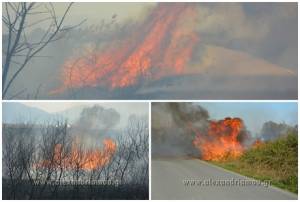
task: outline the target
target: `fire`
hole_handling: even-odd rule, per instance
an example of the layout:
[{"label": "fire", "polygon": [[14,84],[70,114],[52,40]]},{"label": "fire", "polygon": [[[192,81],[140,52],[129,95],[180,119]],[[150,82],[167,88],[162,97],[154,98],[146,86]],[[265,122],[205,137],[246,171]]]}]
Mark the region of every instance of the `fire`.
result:
[{"label": "fire", "polygon": [[54,149],[53,154],[53,160],[44,160],[40,163],[35,166],[43,168],[56,167],[62,167],[66,169],[77,169],[77,168],[85,170],[93,170],[104,166],[109,163],[117,148],[115,141],[109,138],[105,138],[103,142],[104,147],[101,151],[101,149],[97,149],[85,151],[80,148],[77,143],[73,143],[70,154],[69,152],[64,156],[63,148],[61,144],[57,144]]},{"label": "fire", "polygon": [[236,158],[242,155],[244,148],[239,140],[241,133],[244,128],[243,121],[239,118],[225,118],[224,120],[216,121],[210,121],[208,130],[206,134],[202,134],[197,131],[193,144],[196,148],[198,148],[201,154],[203,160],[220,161],[225,160],[229,158]]},{"label": "fire", "polygon": [[[111,139],[104,139],[103,144],[105,145],[104,146],[103,150],[98,149],[94,150],[90,150],[83,154],[81,167],[85,170],[91,170],[96,169],[105,165],[110,162],[110,160],[115,152],[116,150],[116,143]],[[75,147],[72,151],[71,158],[70,160],[76,162],[76,161],[81,154],[80,153]]]},{"label": "fire", "polygon": [[160,3],[152,12],[141,26],[140,26],[127,38],[115,40],[108,44],[101,50],[97,52],[93,51],[88,51],[79,57],[74,57],[67,60],[63,66],[62,79],[63,85],[50,93],[59,93],[69,88],[74,88],[104,86],[111,89],[131,86],[137,84],[142,78],[158,79],[166,75],[179,74],[183,73],[192,55],[195,45],[198,41],[198,35],[194,29],[196,20],[197,13],[194,4],[176,3],[169,4],[167,3]]},{"label": "fire", "polygon": [[262,140],[258,139],[256,139],[252,145],[252,148],[257,148],[262,146],[263,144],[264,146],[264,142]]}]

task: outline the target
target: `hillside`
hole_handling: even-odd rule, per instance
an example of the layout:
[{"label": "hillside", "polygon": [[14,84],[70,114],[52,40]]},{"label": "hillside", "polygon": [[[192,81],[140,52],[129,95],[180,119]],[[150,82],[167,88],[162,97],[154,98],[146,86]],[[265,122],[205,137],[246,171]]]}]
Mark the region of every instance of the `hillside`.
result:
[{"label": "hillside", "polygon": [[20,103],[4,103],[3,106],[3,110],[2,115],[3,119],[3,123],[16,123],[25,122],[42,123],[46,123],[53,120],[62,119],[66,119],[71,123],[78,119],[82,110],[85,106],[77,106],[60,112],[52,113],[47,112],[41,109],[35,107],[31,107]]},{"label": "hillside", "polygon": [[7,123],[26,122],[36,122],[41,123],[45,121],[48,121],[54,118],[54,115],[49,113],[45,111],[34,107],[30,107],[20,103],[3,103],[2,112],[2,121],[3,123]]},{"label": "hillside", "polygon": [[207,45],[204,48],[203,52],[201,56],[199,56],[201,62],[191,66],[188,71],[192,73],[202,73],[214,75],[216,76],[220,75],[227,76],[225,75],[234,76],[297,76],[296,73],[288,69],[271,63],[267,61],[262,58],[257,58],[250,55],[244,52],[239,51],[218,46]]}]

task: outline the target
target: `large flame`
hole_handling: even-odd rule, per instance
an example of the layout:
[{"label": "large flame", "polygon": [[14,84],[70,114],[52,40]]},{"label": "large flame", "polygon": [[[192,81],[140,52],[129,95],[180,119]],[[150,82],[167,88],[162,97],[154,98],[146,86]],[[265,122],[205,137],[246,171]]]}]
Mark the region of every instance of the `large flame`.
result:
[{"label": "large flame", "polygon": [[169,3],[160,3],[153,10],[143,24],[136,29],[130,36],[123,39],[114,40],[98,52],[92,51],[88,51],[79,57],[74,57],[66,61],[63,67],[62,77],[63,85],[50,93],[59,93],[69,88],[74,88],[104,86],[111,89],[131,86],[136,84],[141,79],[157,79],[163,76],[183,73],[184,69],[191,58],[192,52],[198,40],[198,36],[194,29],[197,13],[193,4],[177,3],[167,4]]},{"label": "large flame", "polygon": [[197,131],[196,131],[196,136],[193,142],[194,146],[201,152],[201,156],[203,160],[220,161],[225,160],[229,158],[236,158],[242,155],[244,148],[239,139],[239,135],[244,127],[243,121],[239,118],[225,118],[224,120],[216,121],[210,121],[209,127],[207,133],[203,134]]},{"label": "large flame", "polygon": [[93,170],[104,166],[109,163],[117,148],[115,141],[109,138],[105,138],[103,142],[104,146],[102,150],[100,149],[96,149],[85,151],[79,147],[77,143],[73,143],[70,154],[69,152],[64,156],[63,148],[61,144],[57,144],[54,149],[53,156],[52,160],[44,160],[35,166],[42,168],[57,167],[62,167],[66,169],[74,169]]}]

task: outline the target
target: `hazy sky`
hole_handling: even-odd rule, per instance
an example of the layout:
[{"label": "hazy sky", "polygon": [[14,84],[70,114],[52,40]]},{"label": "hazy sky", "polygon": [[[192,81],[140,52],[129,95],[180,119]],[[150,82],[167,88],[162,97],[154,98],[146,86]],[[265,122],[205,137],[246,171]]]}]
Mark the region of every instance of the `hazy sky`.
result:
[{"label": "hazy sky", "polygon": [[255,133],[260,131],[263,124],[268,121],[273,121],[279,123],[284,123],[292,125],[292,126],[298,124],[298,108],[296,102],[280,103],[279,102],[265,103],[260,102],[260,103],[249,102],[237,103],[233,103],[197,103],[201,106],[208,110],[210,115],[211,119],[222,119],[226,117],[239,117],[243,119],[248,130]]},{"label": "hazy sky", "polygon": [[87,107],[91,107],[95,105],[99,105],[106,109],[111,108],[115,109],[120,115],[120,123],[115,127],[120,128],[125,127],[127,124],[128,118],[133,114],[134,114],[138,116],[146,116],[147,118],[149,110],[148,103],[136,102],[137,103],[130,102],[132,103],[126,102],[117,102],[119,103],[113,102],[109,102],[111,103],[105,102],[106,103],[98,102],[45,102],[27,102],[25,103],[21,103],[23,104],[32,107],[38,108],[50,113],[62,112],[63,111],[69,109],[73,107],[80,107],[82,106]]},{"label": "hazy sky", "polygon": [[[140,17],[145,15],[146,10],[150,7],[152,7],[157,3],[119,3],[105,2],[99,3],[88,2],[84,3],[74,3],[71,8],[69,14],[66,19],[65,24],[76,24],[86,19],[85,24],[88,25],[97,24],[104,20],[108,22],[111,20],[113,15],[116,15],[117,22],[121,23],[129,19],[134,20],[140,20]],[[55,7],[56,14],[59,18],[64,13],[69,3],[53,3],[54,8]],[[41,10],[45,9],[42,6],[40,9]],[[41,16],[35,16],[39,18]]]},{"label": "hazy sky", "polygon": [[[223,119],[226,117],[238,117],[243,119],[247,129],[251,131],[253,135],[260,132],[263,124],[268,121],[273,121],[277,123],[285,123],[293,126],[298,123],[298,107],[296,102],[223,102],[225,103],[217,102],[202,102],[197,104],[209,111],[210,119],[215,120]],[[50,113],[61,112],[76,106],[80,107],[81,106],[88,107],[96,104],[106,108],[112,108],[119,112],[121,117],[120,127],[126,125],[128,117],[132,114],[141,115],[141,116],[148,115],[149,106],[147,102],[99,102],[30,102],[24,102],[21,104],[41,109]]]},{"label": "hazy sky", "polygon": [[138,103],[122,102],[124,103],[116,102],[109,102],[111,103],[104,102],[106,103],[100,102],[87,102],[89,103],[81,102],[28,102],[24,103],[25,105],[38,108],[48,112],[51,113],[60,112],[76,106],[92,106],[96,104],[101,106],[105,108],[113,108],[119,111],[120,112],[133,112],[138,115],[146,115],[148,112],[148,103],[136,102]]}]

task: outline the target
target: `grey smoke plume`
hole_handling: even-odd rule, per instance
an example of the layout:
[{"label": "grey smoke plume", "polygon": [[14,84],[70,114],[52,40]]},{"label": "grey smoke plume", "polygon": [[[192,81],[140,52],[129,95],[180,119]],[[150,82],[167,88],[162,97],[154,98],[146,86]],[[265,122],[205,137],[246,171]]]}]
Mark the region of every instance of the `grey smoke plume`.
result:
[{"label": "grey smoke plume", "polygon": [[172,113],[173,119],[177,125],[182,127],[186,127],[185,123],[189,123],[192,124],[198,128],[208,127],[207,126],[207,122],[209,118],[209,114],[207,110],[198,105],[191,103],[168,103],[171,113]]},{"label": "grey smoke plume", "polygon": [[[193,144],[196,138],[200,138],[205,142],[209,142],[218,141],[218,137],[231,135],[233,128],[230,126],[224,126],[224,122],[233,119],[229,117],[222,120],[216,121],[210,119],[208,111],[196,103],[152,103],[152,155],[155,157],[201,157],[201,150]],[[240,121],[243,126],[240,130],[236,140],[245,147],[250,140],[250,136],[241,118],[232,118]],[[226,127],[220,131],[216,130],[213,135],[208,135],[212,129],[211,125],[212,123]]]},{"label": "grey smoke plume", "polygon": [[207,130],[209,114],[205,109],[200,106],[193,103],[152,103],[152,155],[154,156],[199,156],[199,152],[192,144],[196,134],[192,132],[189,127],[193,127],[202,132]]},{"label": "grey smoke plume", "polygon": [[265,141],[271,140],[287,135],[288,132],[292,132],[296,134],[297,130],[297,127],[293,127],[287,124],[283,123],[278,123],[280,124],[270,121],[266,122],[265,122],[261,130],[261,138]]},{"label": "grey smoke plume", "polygon": [[87,108],[83,109],[81,113],[80,117],[77,123],[78,125],[82,125],[86,128],[93,129],[107,130],[114,127],[114,126],[120,122],[120,115],[115,109],[109,108],[111,109],[106,109],[98,105],[94,105],[94,106]]},{"label": "grey smoke plume", "polygon": [[120,121],[120,115],[115,109],[109,108],[108,109],[104,108],[103,107],[98,105],[93,105],[95,106],[84,108],[82,111],[78,120],[73,126],[73,134],[82,141],[84,141],[87,145],[91,145],[100,144],[103,137],[109,136],[109,130],[112,130]]}]

